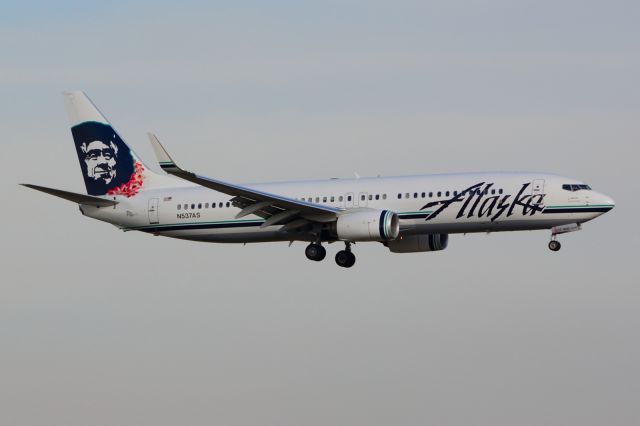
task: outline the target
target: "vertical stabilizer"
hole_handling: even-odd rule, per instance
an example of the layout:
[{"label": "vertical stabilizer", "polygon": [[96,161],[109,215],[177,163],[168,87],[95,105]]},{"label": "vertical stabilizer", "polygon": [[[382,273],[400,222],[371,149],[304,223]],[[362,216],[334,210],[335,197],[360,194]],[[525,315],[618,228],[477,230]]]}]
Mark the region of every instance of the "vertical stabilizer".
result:
[{"label": "vertical stabilizer", "polygon": [[164,181],[166,177],[159,175],[148,169],[118,134],[108,121],[86,95],[83,91],[64,92],[65,106],[69,117],[73,139],[82,171],[87,193],[91,195],[119,195],[129,197],[135,196],[139,191],[152,186],[156,186],[160,181]]}]

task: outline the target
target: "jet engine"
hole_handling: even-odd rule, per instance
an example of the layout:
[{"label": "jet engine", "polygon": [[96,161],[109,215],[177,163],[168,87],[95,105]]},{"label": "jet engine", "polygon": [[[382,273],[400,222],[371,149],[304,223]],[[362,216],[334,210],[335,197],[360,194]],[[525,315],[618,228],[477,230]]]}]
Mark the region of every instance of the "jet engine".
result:
[{"label": "jet engine", "polygon": [[350,241],[390,241],[395,239],[399,233],[399,218],[396,213],[388,210],[362,209],[348,211],[339,216],[335,224],[335,233],[339,240]]},{"label": "jet engine", "polygon": [[398,253],[408,253],[419,252],[438,251],[446,249],[448,244],[448,234],[420,234],[416,235],[404,235],[392,241],[385,243],[391,252]]}]

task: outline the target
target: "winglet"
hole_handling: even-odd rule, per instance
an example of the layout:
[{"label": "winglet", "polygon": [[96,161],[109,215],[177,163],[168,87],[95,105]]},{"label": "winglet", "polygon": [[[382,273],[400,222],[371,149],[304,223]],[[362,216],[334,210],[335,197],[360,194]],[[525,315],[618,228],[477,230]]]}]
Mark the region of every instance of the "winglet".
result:
[{"label": "winglet", "polygon": [[166,150],[161,144],[155,134],[149,132],[148,135],[151,144],[159,163],[160,167],[164,170],[168,172],[180,170],[180,169],[169,155]]}]

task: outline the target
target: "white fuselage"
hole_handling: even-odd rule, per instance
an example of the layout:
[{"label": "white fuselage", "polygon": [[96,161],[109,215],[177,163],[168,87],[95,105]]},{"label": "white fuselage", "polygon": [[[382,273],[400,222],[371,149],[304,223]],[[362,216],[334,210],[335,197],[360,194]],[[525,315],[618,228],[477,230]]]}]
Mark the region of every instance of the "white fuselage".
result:
[{"label": "white fuselage", "polygon": [[[400,235],[418,234],[488,232],[546,229],[567,224],[579,224],[590,220],[613,208],[614,204],[611,198],[589,189],[571,190],[563,189],[563,185],[582,184],[578,180],[561,176],[541,173],[498,173],[468,173],[395,177],[388,177],[271,183],[245,185],[250,188],[349,211],[353,209],[366,209],[391,210],[400,216]],[[235,243],[272,241],[313,240],[313,236],[279,232],[281,225],[261,227],[265,220],[255,215],[235,219],[240,209],[233,206],[232,197],[200,186],[184,184],[177,180],[175,187],[143,191],[132,198],[114,197],[119,203],[115,206],[102,208],[82,206],[83,214],[115,225],[125,230],[137,230],[169,237],[210,242],[231,242]]]}]

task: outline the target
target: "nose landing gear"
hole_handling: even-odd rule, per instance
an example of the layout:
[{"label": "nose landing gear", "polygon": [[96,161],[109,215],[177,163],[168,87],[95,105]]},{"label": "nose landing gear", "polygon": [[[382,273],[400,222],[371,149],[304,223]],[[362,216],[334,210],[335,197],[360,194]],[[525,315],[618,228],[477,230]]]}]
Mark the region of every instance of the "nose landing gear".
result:
[{"label": "nose landing gear", "polygon": [[351,251],[351,243],[346,241],[345,245],[346,245],[345,249],[338,252],[335,257],[335,260],[338,265],[342,267],[348,268],[352,267],[355,263],[356,259],[355,255]]},{"label": "nose landing gear", "polygon": [[570,223],[572,224],[567,224],[559,226],[554,226],[551,230],[551,240],[548,244],[549,250],[556,252],[561,249],[561,243],[556,239],[557,235],[577,231],[581,229],[581,225],[577,223]]},{"label": "nose landing gear", "polygon": [[561,248],[561,243],[558,241],[554,239],[549,242],[548,246],[551,251],[559,251]]}]

